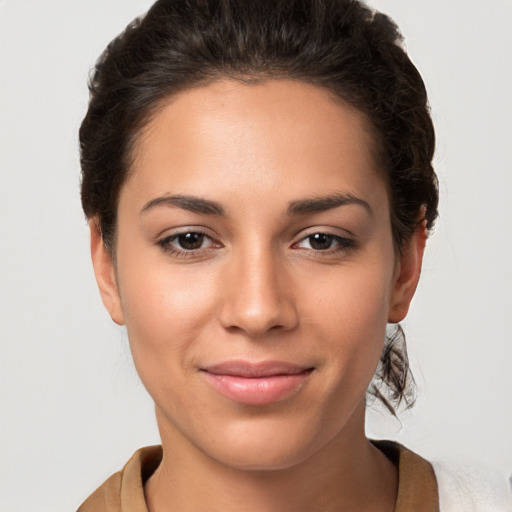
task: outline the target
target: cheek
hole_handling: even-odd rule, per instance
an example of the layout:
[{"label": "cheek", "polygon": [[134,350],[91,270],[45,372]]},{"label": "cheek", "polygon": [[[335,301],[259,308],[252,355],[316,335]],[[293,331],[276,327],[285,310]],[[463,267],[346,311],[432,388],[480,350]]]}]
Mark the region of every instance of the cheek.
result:
[{"label": "cheek", "polygon": [[311,310],[311,317],[334,332],[344,333],[349,339],[361,337],[363,333],[382,330],[387,322],[392,276],[387,265],[377,262],[372,265],[354,265],[325,272],[321,275],[315,273],[305,284],[305,288],[301,295],[309,298],[307,307]]},{"label": "cheek", "polygon": [[303,316],[313,332],[312,337],[324,339],[319,347],[324,346],[326,359],[332,372],[332,379],[339,381],[339,385],[355,387],[363,393],[372,377],[382,352],[389,309],[390,284],[392,280],[392,276],[387,265],[376,264],[366,266],[335,270],[319,279],[318,274],[309,287],[315,293],[310,293],[310,299]]},{"label": "cheek", "polygon": [[192,273],[189,266],[169,265],[159,256],[152,258],[132,250],[129,254],[125,251],[125,257],[118,262],[118,273],[121,301],[134,360],[141,377],[146,373],[145,368],[151,360],[159,366],[163,362],[175,368],[177,363],[184,364],[190,345],[211,322],[214,315],[215,299],[215,277],[211,271],[205,272],[198,266]]}]

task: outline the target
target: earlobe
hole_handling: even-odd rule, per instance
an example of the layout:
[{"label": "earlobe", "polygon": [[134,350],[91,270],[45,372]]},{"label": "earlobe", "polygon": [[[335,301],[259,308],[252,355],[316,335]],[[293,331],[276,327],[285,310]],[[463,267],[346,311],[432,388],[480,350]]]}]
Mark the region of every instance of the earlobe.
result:
[{"label": "earlobe", "polygon": [[427,235],[426,222],[424,221],[419,226],[411,238],[404,247],[399,259],[390,304],[388,323],[397,323],[403,320],[407,314],[410,304],[415,293],[421,272],[422,261],[426,242]]},{"label": "earlobe", "polygon": [[95,275],[103,303],[115,323],[119,325],[124,325],[124,316],[122,310],[112,254],[106,249],[101,233],[98,219],[89,219],[91,256]]}]

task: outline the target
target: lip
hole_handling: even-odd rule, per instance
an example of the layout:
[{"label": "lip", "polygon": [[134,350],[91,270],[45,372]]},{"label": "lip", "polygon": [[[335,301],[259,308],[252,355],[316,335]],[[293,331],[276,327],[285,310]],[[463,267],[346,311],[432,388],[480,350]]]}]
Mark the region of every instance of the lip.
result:
[{"label": "lip", "polygon": [[207,382],[218,392],[224,396],[238,403],[249,405],[266,405],[281,401],[297,393],[303,386],[312,372],[313,368],[280,361],[267,361],[254,363],[238,360],[224,362],[200,369]]}]

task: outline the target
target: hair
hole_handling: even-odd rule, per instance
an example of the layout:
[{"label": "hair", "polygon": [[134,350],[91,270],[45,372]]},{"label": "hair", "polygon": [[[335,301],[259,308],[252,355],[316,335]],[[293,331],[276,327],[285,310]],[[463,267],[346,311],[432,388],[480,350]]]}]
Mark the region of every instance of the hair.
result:
[{"label": "hair", "polygon": [[[371,128],[379,165],[386,179],[390,196],[390,216],[394,245],[399,252],[423,221],[430,231],[437,216],[438,186],[432,163],[435,145],[435,137],[424,84],[419,73],[404,51],[398,28],[390,18],[369,8],[357,0],[158,0],[145,16],[136,19],[110,43],[98,60],[90,80],[90,104],[80,129],[82,205],[86,216],[98,223],[107,250],[115,251],[116,217],[119,192],[129,173],[139,132],[166,99],[178,92],[226,78],[252,83],[272,79],[292,79],[323,87],[364,114]],[[377,372],[367,393],[378,398],[395,414],[394,407],[402,402],[410,407],[414,400],[403,331],[396,325],[396,331],[387,338]]]}]

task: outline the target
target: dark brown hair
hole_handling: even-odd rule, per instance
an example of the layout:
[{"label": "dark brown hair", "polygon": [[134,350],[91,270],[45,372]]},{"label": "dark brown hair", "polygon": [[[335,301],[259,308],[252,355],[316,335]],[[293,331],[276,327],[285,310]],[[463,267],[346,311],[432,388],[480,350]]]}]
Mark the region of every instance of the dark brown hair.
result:
[{"label": "dark brown hair", "polygon": [[[294,79],[324,87],[366,115],[373,133],[380,165],[386,177],[390,193],[392,231],[395,247],[400,250],[423,220],[430,230],[436,218],[438,197],[437,180],[431,164],[434,152],[435,138],[424,85],[421,77],[401,46],[401,36],[396,26],[387,16],[374,12],[358,0],[158,0],[144,17],[135,20],[110,44],[98,60],[90,82],[90,105],[80,129],[82,180],[82,204],[87,218],[97,218],[105,245],[110,251],[115,249],[116,215],[119,191],[130,170],[130,164],[138,133],[164,99],[182,90],[224,78],[253,82],[275,78]],[[369,392],[382,399],[390,410],[399,402],[412,403],[408,384],[410,375],[402,332],[398,325],[398,331],[387,339],[379,369]],[[389,401],[380,389],[383,384],[388,388]]]}]

